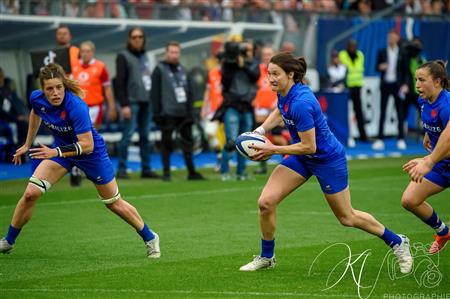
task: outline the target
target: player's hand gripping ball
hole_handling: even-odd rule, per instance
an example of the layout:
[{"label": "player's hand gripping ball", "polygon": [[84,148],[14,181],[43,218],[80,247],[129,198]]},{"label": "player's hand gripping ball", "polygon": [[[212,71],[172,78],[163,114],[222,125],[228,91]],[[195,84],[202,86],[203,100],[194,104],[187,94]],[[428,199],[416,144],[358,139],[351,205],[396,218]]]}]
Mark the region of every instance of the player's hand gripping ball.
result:
[{"label": "player's hand gripping ball", "polygon": [[[236,148],[240,154],[247,158],[247,159],[252,160],[252,156],[256,154],[259,151],[250,147],[254,145],[264,145],[266,142],[266,137],[260,134],[253,132],[245,132],[238,136],[235,143],[236,147]],[[264,160],[267,160],[271,157],[266,157],[268,158]]]}]

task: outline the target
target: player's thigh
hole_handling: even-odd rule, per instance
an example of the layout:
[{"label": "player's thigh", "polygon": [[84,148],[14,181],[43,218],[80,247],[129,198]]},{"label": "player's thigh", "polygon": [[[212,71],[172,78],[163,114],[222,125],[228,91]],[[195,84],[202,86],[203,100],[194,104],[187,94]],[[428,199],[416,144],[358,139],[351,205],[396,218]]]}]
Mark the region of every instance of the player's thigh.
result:
[{"label": "player's thigh", "polygon": [[37,177],[39,179],[48,181],[49,183],[53,185],[59,181],[60,179],[66,175],[68,171],[66,167],[68,167],[68,165],[63,165],[55,161],[46,159],[46,160],[41,161],[40,163],[35,170],[33,174],[33,176]]},{"label": "player's thigh", "polygon": [[426,178],[424,178],[421,183],[411,182],[409,183],[404,192],[402,198],[403,201],[407,201],[410,204],[418,205],[425,201],[429,197],[435,194],[442,192],[445,188],[431,181]]},{"label": "player's thigh", "polygon": [[304,183],[307,179],[299,173],[290,168],[289,168],[284,165],[278,165],[273,171],[266,184],[261,194],[260,201],[264,201],[271,205],[276,205],[280,202],[286,197],[293,191]]}]

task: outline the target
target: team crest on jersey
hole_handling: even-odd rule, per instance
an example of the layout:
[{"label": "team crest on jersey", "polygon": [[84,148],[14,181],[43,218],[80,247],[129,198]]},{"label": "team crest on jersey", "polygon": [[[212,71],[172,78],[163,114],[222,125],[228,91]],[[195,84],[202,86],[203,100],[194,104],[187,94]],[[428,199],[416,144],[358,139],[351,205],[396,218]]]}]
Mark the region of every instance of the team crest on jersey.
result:
[{"label": "team crest on jersey", "polygon": [[63,110],[60,115],[60,118],[64,120],[66,119],[66,112],[67,111]]},{"label": "team crest on jersey", "polygon": [[434,118],[437,116],[437,111],[434,109],[432,109],[431,112],[431,117]]},{"label": "team crest on jersey", "polygon": [[284,108],[284,112],[287,113],[289,109],[289,105],[287,104],[285,104],[283,110]]}]

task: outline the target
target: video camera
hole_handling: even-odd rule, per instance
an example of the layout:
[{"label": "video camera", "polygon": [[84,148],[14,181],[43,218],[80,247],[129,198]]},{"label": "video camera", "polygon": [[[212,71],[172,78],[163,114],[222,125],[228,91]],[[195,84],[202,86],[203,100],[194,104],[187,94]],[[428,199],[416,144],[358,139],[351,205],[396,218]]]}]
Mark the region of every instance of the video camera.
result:
[{"label": "video camera", "polygon": [[238,63],[238,57],[242,55],[245,59],[247,55],[247,45],[244,43],[232,42],[228,42],[224,44],[224,49],[223,62],[226,63],[232,64],[233,63]]}]

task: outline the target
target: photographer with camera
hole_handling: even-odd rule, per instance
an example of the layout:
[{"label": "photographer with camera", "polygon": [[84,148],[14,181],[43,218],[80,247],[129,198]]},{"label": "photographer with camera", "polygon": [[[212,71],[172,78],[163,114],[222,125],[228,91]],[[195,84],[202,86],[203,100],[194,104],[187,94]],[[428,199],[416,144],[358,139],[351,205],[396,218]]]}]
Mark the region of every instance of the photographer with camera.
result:
[{"label": "photographer with camera", "polygon": [[[231,154],[235,148],[235,140],[239,134],[252,130],[253,124],[253,102],[255,98],[257,90],[257,81],[260,75],[259,64],[253,60],[253,47],[252,43],[246,42],[242,43],[232,42],[227,42],[225,45],[224,58],[222,64],[222,82],[223,102],[213,118],[223,122],[224,124],[226,139],[226,143],[223,150],[221,168],[222,180],[230,180],[229,167],[229,161]],[[238,155],[237,160],[237,180],[244,180],[248,177],[245,172],[246,160],[243,156]]]}]

